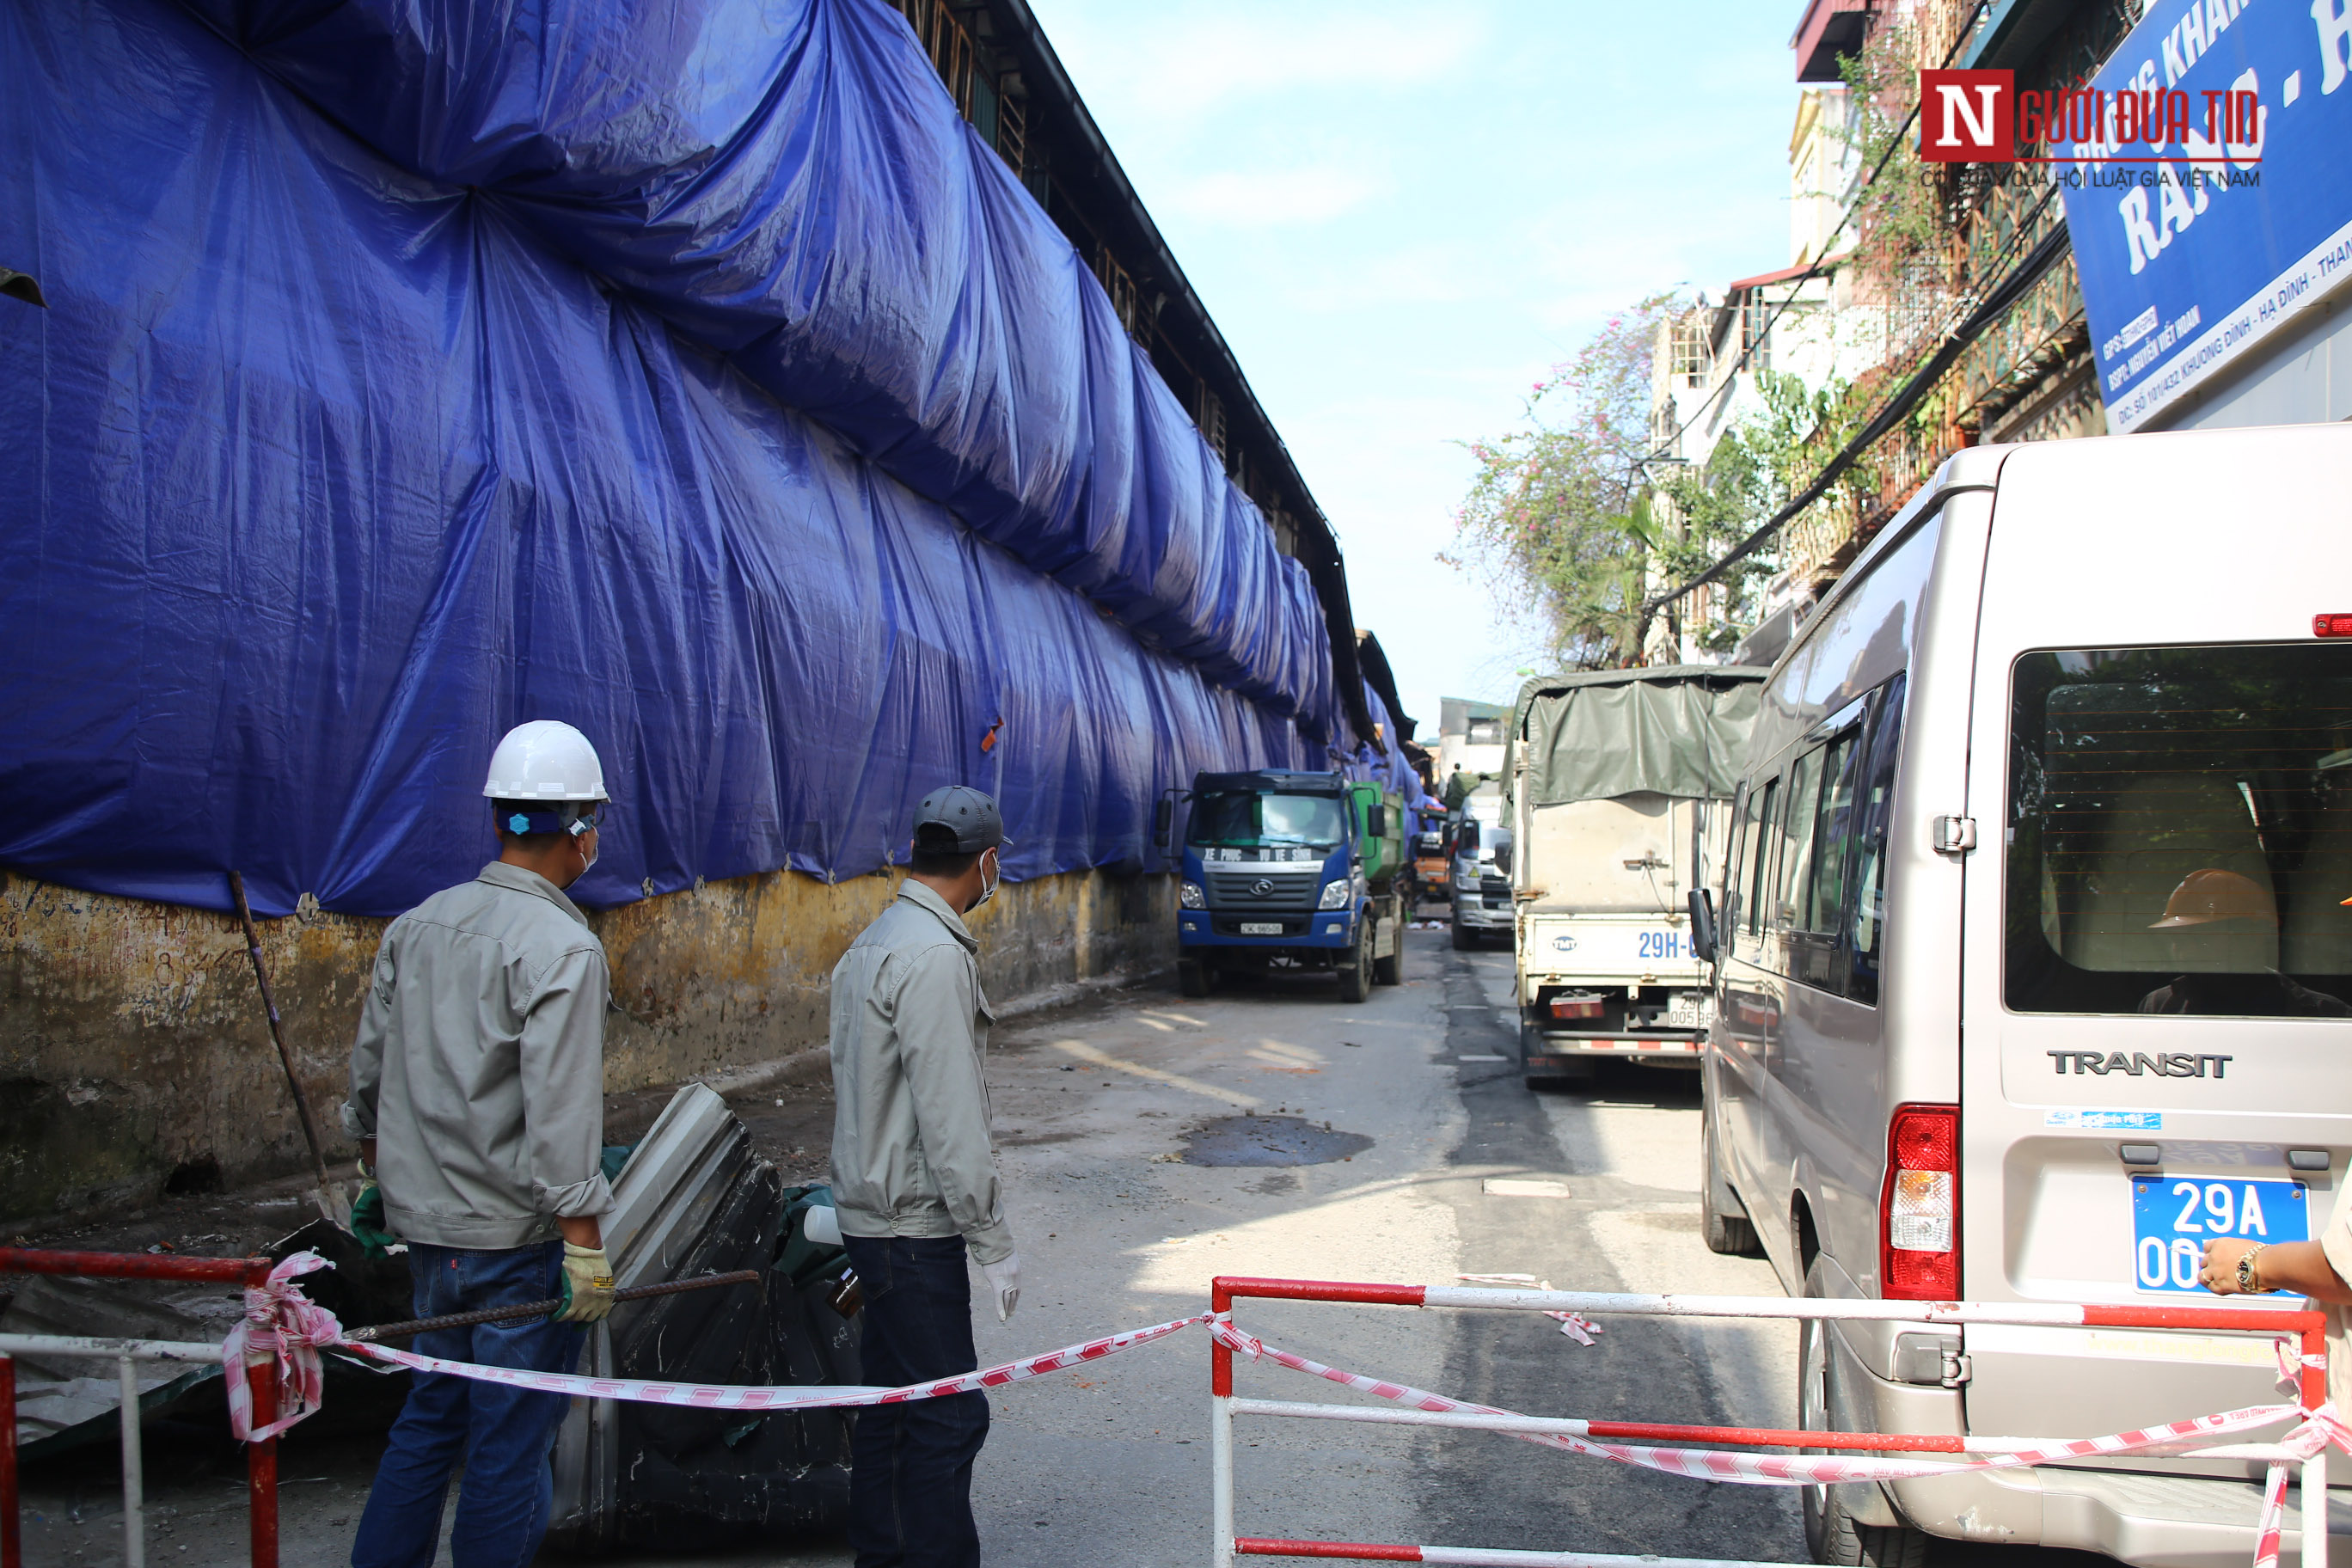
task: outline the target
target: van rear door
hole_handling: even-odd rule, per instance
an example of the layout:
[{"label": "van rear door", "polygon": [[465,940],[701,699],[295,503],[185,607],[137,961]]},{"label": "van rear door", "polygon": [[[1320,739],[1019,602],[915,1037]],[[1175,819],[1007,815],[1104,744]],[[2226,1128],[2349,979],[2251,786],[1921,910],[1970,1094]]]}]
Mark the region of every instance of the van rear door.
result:
[{"label": "van rear door", "polygon": [[[1961,1281],[1971,1299],[2216,1305],[2194,1282],[2203,1242],[2219,1235],[2284,1240],[2316,1235],[2336,1205],[2352,1139],[2352,640],[2315,639],[2313,615],[2352,606],[2352,523],[2340,478],[2352,465],[2352,430],[2316,427],[2031,446],[2009,457],[1995,501],[1979,631],[1969,802],[1921,806],[1971,820],[1963,911]],[[1969,1328],[1966,1410],[1971,1431],[2091,1436],[2279,1399],[2268,1343],[2153,1331]]]}]

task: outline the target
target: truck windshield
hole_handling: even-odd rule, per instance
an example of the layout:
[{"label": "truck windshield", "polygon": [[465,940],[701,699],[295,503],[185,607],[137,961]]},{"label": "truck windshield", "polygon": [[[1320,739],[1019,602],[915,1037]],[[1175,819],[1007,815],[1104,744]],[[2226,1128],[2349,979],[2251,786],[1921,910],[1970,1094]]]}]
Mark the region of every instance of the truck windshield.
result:
[{"label": "truck windshield", "polygon": [[1345,836],[1340,800],[1333,795],[1222,791],[1203,793],[1193,800],[1188,841],[1200,846],[1248,847],[1265,845],[1337,846]]},{"label": "truck windshield", "polygon": [[2113,649],[2027,654],[2015,664],[2013,682],[2004,994],[2011,1008],[2042,1013],[2352,1016],[2352,646],[2301,646]]}]

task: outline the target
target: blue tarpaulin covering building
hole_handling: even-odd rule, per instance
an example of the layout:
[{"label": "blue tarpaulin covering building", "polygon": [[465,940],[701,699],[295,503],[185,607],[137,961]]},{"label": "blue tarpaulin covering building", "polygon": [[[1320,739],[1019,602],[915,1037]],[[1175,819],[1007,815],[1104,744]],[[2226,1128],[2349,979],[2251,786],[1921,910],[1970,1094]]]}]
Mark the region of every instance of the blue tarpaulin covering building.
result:
[{"label": "blue tarpaulin covering building", "polygon": [[497,734],[528,717],[570,720],[599,743],[619,807],[582,896],[593,904],[783,867],[840,878],[901,858],[911,803],[940,782],[973,782],[1005,800],[1016,878],[1144,860],[1156,791],[1206,767],[1402,767],[1392,737],[1368,752],[1345,728],[1317,593],[1187,418],[1064,236],[963,121],[898,15],[877,0],[685,0],[674,5],[108,0],[0,8],[0,263],[37,276],[49,306],[0,305],[0,862],[70,886],[216,908],[236,867],[260,909],[390,913],[473,871],[486,839],[478,786]]}]

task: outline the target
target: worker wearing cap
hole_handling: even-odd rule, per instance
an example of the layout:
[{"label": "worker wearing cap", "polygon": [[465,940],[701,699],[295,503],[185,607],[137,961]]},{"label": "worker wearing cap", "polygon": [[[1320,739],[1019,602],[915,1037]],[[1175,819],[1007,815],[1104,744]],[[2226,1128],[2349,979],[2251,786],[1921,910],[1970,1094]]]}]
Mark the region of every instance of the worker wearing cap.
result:
[{"label": "worker wearing cap", "polygon": [[[379,1183],[354,1208],[407,1243],[416,1316],[432,1317],[562,1298],[560,1314],[420,1335],[414,1349],[446,1360],[545,1372],[574,1371],[586,1323],[610,1311],[613,1284],[599,1226],[613,1200],[602,1171],[603,1024],[610,983],[603,947],[565,892],[595,861],[607,791],[594,748],[572,726],[542,720],[516,727],[497,746],[486,786],[501,852],[473,880],[436,894],[393,922],[383,937],[363,1003],[342,1119]],[[559,1394],[419,1372],[378,1468],[352,1550],[352,1568],[430,1568],[450,1476],[462,1465],[461,1493],[450,1537],[455,1568],[520,1568],[532,1560],[546,1529],[551,1488],[549,1452],[567,1402]]]},{"label": "worker wearing cap", "polygon": [[[981,791],[956,785],[926,795],[917,810],[909,872],[893,902],[852,945],[832,973],[830,1045],[836,1100],[831,1177],[840,1231],[864,1295],[863,1373],[866,1383],[898,1387],[975,1371],[967,1253],[985,1276],[1000,1321],[1009,1319],[1019,1298],[1019,1272],[995,1168],[982,1065],[992,1016],[976,973],[976,943],[962,917],[995,894],[1003,835],[997,805]],[[849,1538],[857,1568],[970,1568],[981,1560],[970,1502],[971,1468],[990,1425],[986,1395],[975,1392],[862,1409],[854,1429]]]}]

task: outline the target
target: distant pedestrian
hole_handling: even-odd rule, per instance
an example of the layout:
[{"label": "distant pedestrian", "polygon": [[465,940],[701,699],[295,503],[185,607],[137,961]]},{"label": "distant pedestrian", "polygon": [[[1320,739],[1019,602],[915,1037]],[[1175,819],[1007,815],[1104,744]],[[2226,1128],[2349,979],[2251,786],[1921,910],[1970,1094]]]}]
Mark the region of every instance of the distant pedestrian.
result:
[{"label": "distant pedestrian", "polygon": [[[560,1316],[419,1335],[415,1350],[441,1359],[544,1372],[574,1371],[586,1323],[610,1312],[613,1283],[599,1226],[613,1199],[601,1170],[604,1020],[609,985],[604,951],[564,891],[596,861],[599,825],[608,805],[599,759],[586,738],[571,726],[542,720],[512,730],[496,748],[487,785],[501,853],[471,881],[439,893],[393,922],[383,940],[364,1000],[343,1120],[377,1181],[354,1207],[355,1233],[404,1238],[419,1318],[563,1298]],[[352,1568],[431,1568],[451,1474],[464,1470],[451,1542],[455,1568],[520,1568],[533,1560],[547,1527],[551,1489],[549,1458],[564,1396],[419,1372],[388,1441],[352,1545]]]},{"label": "distant pedestrian", "polygon": [[[894,902],[854,942],[832,973],[830,1045],[836,1100],[831,1180],[843,1241],[864,1293],[863,1374],[866,1383],[898,1387],[975,1371],[967,1253],[986,1278],[1000,1322],[1010,1318],[1019,1299],[1019,1266],[1003,1209],[982,1066],[993,1016],[978,980],[975,941],[961,918],[996,893],[1003,838],[997,804],[982,792],[959,785],[932,792],[917,810],[910,868]],[[857,1568],[973,1568],[982,1559],[970,1500],[971,1469],[991,1420],[985,1394],[976,1392],[861,1409],[854,1431],[849,1538]]]}]

